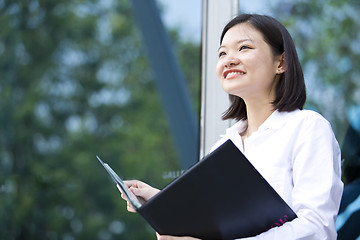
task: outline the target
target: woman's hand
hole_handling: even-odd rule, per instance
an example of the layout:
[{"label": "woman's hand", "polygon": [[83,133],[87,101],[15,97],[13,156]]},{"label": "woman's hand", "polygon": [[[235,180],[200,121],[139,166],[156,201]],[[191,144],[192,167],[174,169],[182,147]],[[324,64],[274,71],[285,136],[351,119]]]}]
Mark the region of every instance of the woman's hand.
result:
[{"label": "woman's hand", "polygon": [[[159,192],[161,190],[152,187],[149,185],[143,182],[136,180],[130,180],[128,181],[124,181],[125,184],[134,195],[143,199],[146,201],[147,201]],[[118,186],[117,186],[119,190],[121,193],[121,197],[125,200],[127,201],[127,210],[130,212],[136,212],[134,208],[133,208],[128,200],[121,190],[122,189]]]},{"label": "woman's hand", "polygon": [[[129,181],[124,181],[125,184],[134,195],[138,197],[142,198],[146,201],[147,201],[157,194],[160,190],[152,187],[149,185],[143,182],[136,180],[127,180]],[[198,238],[186,237],[176,237],[170,236],[160,235],[156,232],[157,239],[160,240],[175,240],[179,239],[180,240],[194,240]],[[132,206],[126,197],[123,193],[120,187],[117,185],[118,188],[121,193],[121,197],[125,200],[127,201],[127,210],[130,212],[136,212],[136,211]]]},{"label": "woman's hand", "polygon": [[186,237],[188,236],[182,237],[178,237],[170,236],[160,235],[157,233],[156,232],[157,240],[199,240],[201,239],[190,237]]}]

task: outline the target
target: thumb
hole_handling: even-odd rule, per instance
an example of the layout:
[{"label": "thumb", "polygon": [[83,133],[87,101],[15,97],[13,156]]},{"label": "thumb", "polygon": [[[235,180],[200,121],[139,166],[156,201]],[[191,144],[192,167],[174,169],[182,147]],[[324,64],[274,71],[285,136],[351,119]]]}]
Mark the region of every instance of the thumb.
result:
[{"label": "thumb", "polygon": [[131,191],[137,196],[142,198],[146,201],[147,201],[151,198],[157,193],[152,190],[154,189],[148,188],[138,188],[130,187],[130,191]]}]

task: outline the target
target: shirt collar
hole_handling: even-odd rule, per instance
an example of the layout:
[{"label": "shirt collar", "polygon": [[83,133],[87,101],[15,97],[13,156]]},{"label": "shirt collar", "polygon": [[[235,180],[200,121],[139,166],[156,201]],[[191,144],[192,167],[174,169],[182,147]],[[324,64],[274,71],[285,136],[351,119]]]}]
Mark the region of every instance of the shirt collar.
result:
[{"label": "shirt collar", "polygon": [[291,112],[280,112],[277,110],[274,111],[265,121],[259,128],[259,130],[271,129],[276,130],[282,128],[283,125],[289,120],[290,116],[301,110],[298,109]]},{"label": "shirt collar", "polygon": [[[288,121],[290,116],[301,110],[298,109],[291,112],[280,112],[276,110],[269,116],[259,128],[258,131],[262,131],[267,129],[271,129],[276,130],[282,128],[283,125]],[[246,129],[247,125],[247,120],[240,120],[231,127],[226,130],[226,134],[229,135],[237,134],[242,132]]]}]

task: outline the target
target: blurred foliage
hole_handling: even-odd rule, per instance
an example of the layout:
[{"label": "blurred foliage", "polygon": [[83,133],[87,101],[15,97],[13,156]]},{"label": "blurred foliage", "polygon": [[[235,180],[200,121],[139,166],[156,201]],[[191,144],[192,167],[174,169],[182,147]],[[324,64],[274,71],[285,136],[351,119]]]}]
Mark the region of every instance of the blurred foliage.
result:
[{"label": "blurred foliage", "polygon": [[[294,39],[304,71],[307,84],[308,97],[307,102],[307,108],[312,108],[323,114],[331,123],[339,142],[341,143],[348,127],[349,123],[347,111],[351,106],[359,106],[360,98],[360,15],[360,2],[356,1],[342,0],[301,0],[293,1],[287,0],[273,5],[274,14],[288,28]],[[360,125],[360,121],[356,121]],[[360,126],[355,126],[359,129]]]},{"label": "blurred foliage", "polygon": [[[96,159],[97,154],[125,178],[136,178],[144,180],[157,187],[162,187],[170,180],[163,178],[164,173],[181,168],[177,156],[163,111],[153,84],[153,77],[146,58],[139,32],[134,22],[128,0],[61,0],[0,0],[0,220],[0,239],[154,239],[154,231],[136,214],[128,213],[118,191]],[[345,110],[349,106],[358,104],[360,99],[359,64],[360,45],[359,16],[360,4],[356,1],[332,0],[288,1],[276,5],[277,18],[286,25],[294,38],[304,70],[309,94],[307,105],[318,110],[330,120],[339,139],[347,126]],[[200,61],[200,44],[182,41],[174,29],[170,34],[179,62],[184,72],[195,109],[199,113]]]},{"label": "blurred foliage", "polygon": [[[107,174],[95,158],[97,154],[124,177],[142,179],[157,187],[162,187],[170,180],[162,178],[165,172],[180,169],[178,159],[163,111],[153,84],[153,77],[146,58],[139,33],[132,16],[129,0],[106,1],[84,0],[30,0],[6,1],[0,0],[0,184],[0,239],[154,239],[154,232],[140,216],[127,212],[125,203]],[[190,92],[195,106],[199,109],[200,61],[200,48],[198,44],[179,41],[176,33],[171,32],[173,43],[187,79]]]}]

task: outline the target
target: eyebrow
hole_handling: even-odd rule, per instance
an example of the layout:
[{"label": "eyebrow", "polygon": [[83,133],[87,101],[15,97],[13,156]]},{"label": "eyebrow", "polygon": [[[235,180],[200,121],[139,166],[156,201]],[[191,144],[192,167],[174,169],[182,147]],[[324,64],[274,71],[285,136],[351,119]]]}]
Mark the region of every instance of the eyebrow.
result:
[{"label": "eyebrow", "polygon": [[[251,42],[255,42],[254,41],[253,39],[242,39],[236,42],[236,44],[237,44],[249,41]],[[225,45],[219,45],[221,46],[217,49],[220,50],[221,48],[225,48],[227,46]]]}]

